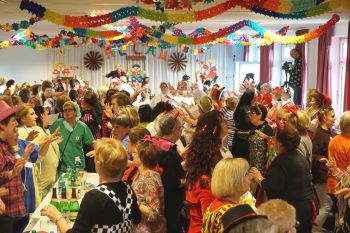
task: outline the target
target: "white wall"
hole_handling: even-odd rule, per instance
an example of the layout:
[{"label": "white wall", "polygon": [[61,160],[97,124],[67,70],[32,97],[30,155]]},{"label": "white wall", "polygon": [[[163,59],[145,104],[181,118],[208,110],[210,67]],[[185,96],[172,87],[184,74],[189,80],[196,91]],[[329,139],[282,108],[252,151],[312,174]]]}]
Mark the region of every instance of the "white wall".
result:
[{"label": "white wall", "polygon": [[[79,66],[80,70],[76,71],[75,74],[79,75],[90,82],[92,86],[96,87],[109,84],[109,80],[103,76],[114,69],[114,65],[118,63],[124,68],[127,68],[127,64],[126,59],[118,54],[114,57],[108,59],[104,54],[102,49],[95,45],[90,45],[77,48],[69,47],[65,48],[63,54],[58,53],[58,49],[51,49],[39,51],[23,47],[13,47],[6,49],[0,51],[0,76],[5,76],[19,83],[27,81],[31,82],[49,79],[49,80],[56,76],[52,74],[55,64],[62,62],[67,66]],[[199,69],[199,65],[195,63],[197,58],[200,61],[207,61],[212,58],[216,61],[217,73],[219,77],[218,83],[225,86],[229,89],[233,89],[234,67],[233,55],[236,55],[236,61],[242,60],[243,56],[243,47],[235,47],[218,44],[209,49],[208,53],[195,56],[187,53],[188,62],[185,71],[175,72],[169,69],[166,61],[160,60],[158,57],[161,49],[156,49],[155,56],[150,53],[146,55],[146,66],[142,69],[147,75],[151,77],[151,88],[157,92],[160,81],[167,81],[174,84],[181,79],[184,74],[190,75],[194,81],[195,72]],[[100,70],[96,71],[91,71],[85,68],[83,62],[83,58],[86,53],[92,50],[98,50],[104,55],[104,64]],[[170,56],[171,52],[180,51],[178,47],[166,50]],[[138,47],[136,49],[140,52],[146,52],[147,48]],[[129,69],[133,63],[143,64],[142,62],[129,62]],[[127,53],[133,55],[132,48]]]},{"label": "white wall", "polygon": [[47,80],[49,76],[48,65],[48,50],[44,50],[40,51],[27,48],[28,47],[13,47],[6,49],[0,50],[0,76],[4,76],[14,80],[19,83],[28,82],[34,83],[34,81]]},{"label": "white wall", "polygon": [[308,89],[312,89],[316,88],[317,72],[317,68],[318,48],[318,38],[307,43],[307,55],[308,53],[307,64],[308,68],[307,69],[307,87]]}]

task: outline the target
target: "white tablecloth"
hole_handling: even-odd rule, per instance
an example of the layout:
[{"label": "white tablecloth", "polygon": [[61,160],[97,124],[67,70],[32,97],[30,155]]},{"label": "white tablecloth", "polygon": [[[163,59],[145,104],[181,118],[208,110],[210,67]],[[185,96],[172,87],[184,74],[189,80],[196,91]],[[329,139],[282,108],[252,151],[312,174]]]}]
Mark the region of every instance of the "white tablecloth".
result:
[{"label": "white tablecloth", "polygon": [[[41,216],[40,213],[41,209],[49,204],[51,200],[52,194],[52,188],[49,192],[32,215],[31,215],[29,224],[28,225],[24,231],[25,232],[32,232],[30,231],[35,230],[37,231],[42,230],[47,232],[50,233],[51,231],[55,233],[57,232],[57,228],[55,224],[51,222],[50,221],[47,217]],[[88,173],[86,180],[86,182],[88,182],[96,186],[99,184],[99,177],[97,173]]]}]

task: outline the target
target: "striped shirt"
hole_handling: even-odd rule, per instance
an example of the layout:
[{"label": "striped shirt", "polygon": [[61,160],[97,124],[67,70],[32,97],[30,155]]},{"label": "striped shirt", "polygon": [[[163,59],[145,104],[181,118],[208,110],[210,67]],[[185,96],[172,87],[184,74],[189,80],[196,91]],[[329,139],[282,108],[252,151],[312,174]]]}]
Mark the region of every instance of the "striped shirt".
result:
[{"label": "striped shirt", "polygon": [[233,117],[234,111],[229,110],[226,106],[221,110],[224,116],[224,118],[227,122],[228,130],[229,130],[228,137],[228,146],[231,147],[233,142],[234,134],[233,134],[235,127],[235,123]]}]

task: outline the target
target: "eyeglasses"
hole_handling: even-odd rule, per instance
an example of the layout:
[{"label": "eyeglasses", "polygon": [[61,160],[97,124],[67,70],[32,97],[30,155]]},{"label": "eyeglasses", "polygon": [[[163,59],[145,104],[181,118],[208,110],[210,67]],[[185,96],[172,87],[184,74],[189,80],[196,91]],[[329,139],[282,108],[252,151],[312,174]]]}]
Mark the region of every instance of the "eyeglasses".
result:
[{"label": "eyeglasses", "polygon": [[74,111],[76,110],[74,109],[64,109],[63,111],[65,112]]}]

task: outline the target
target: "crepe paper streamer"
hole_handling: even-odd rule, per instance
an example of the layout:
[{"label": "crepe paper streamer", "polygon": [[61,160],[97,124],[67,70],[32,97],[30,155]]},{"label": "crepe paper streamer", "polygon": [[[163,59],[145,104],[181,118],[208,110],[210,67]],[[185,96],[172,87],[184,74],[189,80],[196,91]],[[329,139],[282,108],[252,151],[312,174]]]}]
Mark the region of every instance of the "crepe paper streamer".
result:
[{"label": "crepe paper streamer", "polygon": [[236,0],[230,0],[203,10],[187,12],[188,13],[163,13],[156,11],[149,10],[134,6],[121,8],[107,14],[92,17],[90,16],[75,16],[63,15],[47,9],[43,6],[30,0],[22,0],[20,7],[21,10],[27,10],[28,12],[38,16],[55,24],[69,27],[82,28],[98,27],[103,25],[110,24],[131,16],[137,16],[154,21],[158,21],[172,23],[194,22],[214,17],[223,13],[236,6]]},{"label": "crepe paper streamer", "polygon": [[[164,9],[182,10],[185,9],[192,9],[192,6],[195,4],[201,3],[208,4],[212,2],[214,2],[214,0],[180,0],[182,1],[176,0],[141,0],[142,3],[148,5],[152,5],[154,6],[156,10],[164,11]],[[139,3],[139,0],[137,0],[136,3]]]},{"label": "crepe paper streamer", "polygon": [[[340,18],[338,15],[334,15],[326,24],[320,26],[313,31],[299,36],[283,36],[282,32],[272,33],[251,20],[244,20],[237,23],[210,35],[206,35],[193,38],[185,37],[181,37],[181,38],[160,33],[153,33],[161,38],[157,43],[159,48],[167,48],[173,46],[173,44],[201,44],[207,44],[210,42],[215,42],[229,45],[244,46],[264,46],[272,43],[293,44],[304,43],[321,36],[326,31],[337,23]],[[70,45],[81,46],[79,45],[94,43],[103,48],[107,49],[125,45],[134,40],[138,40],[145,44],[150,43],[154,44],[154,38],[150,38],[153,36],[143,35],[141,39],[130,35],[117,40],[103,40],[86,36],[81,36],[71,32],[62,31],[57,36],[52,39],[45,35],[43,36],[38,36],[28,30],[19,33],[15,36],[6,41],[0,42],[0,49],[6,48],[10,46],[20,45],[24,45],[32,48],[36,48],[36,43],[40,49],[45,48],[58,48]],[[259,37],[263,37],[254,40],[250,39],[247,41],[231,41],[223,38],[227,34],[231,34],[244,26],[248,26],[257,32]],[[150,52],[155,56],[155,46],[152,46],[147,50],[146,55]],[[193,55],[205,50],[206,49],[192,50]],[[31,40],[25,40],[28,36]]]},{"label": "crepe paper streamer", "polygon": [[89,30],[82,28],[75,28],[73,29],[77,34],[81,35],[93,37],[102,38],[113,38],[121,35],[124,33],[117,31],[111,31],[109,30],[105,31],[101,31]]},{"label": "crepe paper streamer", "polygon": [[225,28],[221,29],[216,32],[209,35],[200,36],[195,38],[187,37],[178,37],[170,35],[164,34],[159,37],[159,33],[154,33],[150,35],[167,42],[171,44],[205,44],[233,33],[238,30],[245,26],[249,27],[257,32],[259,36],[269,40],[272,42],[278,42],[284,44],[297,44],[306,42],[312,39],[320,37],[323,33],[336,24],[340,19],[339,15],[334,14],[330,20],[325,24],[319,27],[315,30],[311,32],[298,36],[283,36],[276,33],[269,32],[264,28],[258,24],[253,21],[249,20],[244,20]]},{"label": "crepe paper streamer", "polygon": [[274,4],[264,5],[268,1],[252,0],[230,0],[206,9],[197,11],[192,11],[184,13],[163,13],[156,11],[149,10],[134,6],[121,8],[115,11],[102,15],[93,17],[87,16],[75,16],[63,15],[47,9],[40,4],[27,0],[22,0],[20,7],[21,10],[27,10],[32,14],[59,25],[80,28],[86,28],[97,27],[115,22],[130,16],[137,16],[154,21],[159,21],[171,23],[178,23],[193,22],[211,18],[221,14],[237,6],[241,7],[259,14],[277,18],[290,19],[300,19],[320,15],[338,9],[350,9],[350,0],[330,0],[317,5],[311,5],[311,7],[303,10],[293,11],[293,9],[300,9],[295,7],[302,1],[300,0],[294,3],[291,1],[285,1],[281,2],[274,0]]},{"label": "crepe paper streamer", "polygon": [[11,23],[0,24],[0,30],[2,30],[8,32],[13,31],[17,31],[21,29],[25,29],[29,28],[30,25],[34,25],[35,23],[39,22],[41,18],[39,17],[33,17],[28,20],[23,20],[18,23],[14,23],[10,24]]},{"label": "crepe paper streamer", "polygon": [[[330,0],[303,10],[300,10],[294,6],[298,5],[299,1],[295,4],[292,5],[290,11],[286,10],[286,6],[281,4],[283,8],[279,8],[275,10],[272,10],[271,7],[268,9],[263,6],[263,1],[255,0],[241,0],[237,1],[237,5],[241,6],[242,8],[246,9],[255,13],[262,14],[266,16],[277,18],[288,19],[302,19],[315,16],[321,15],[328,12],[333,11],[337,9],[346,9],[350,10],[350,0]],[[298,11],[293,11],[293,8],[297,10]],[[286,12],[288,13],[283,13]]]}]

